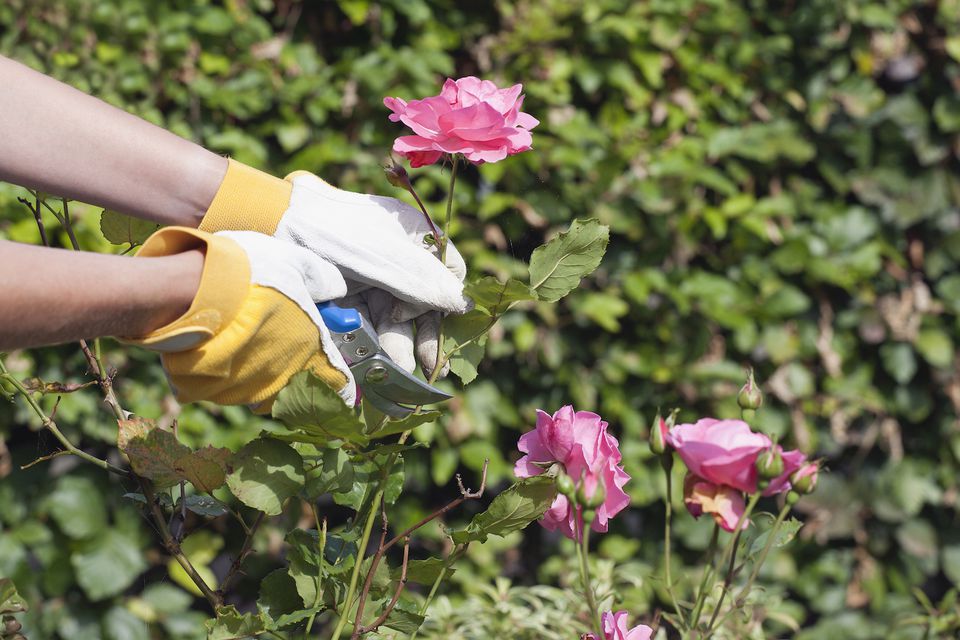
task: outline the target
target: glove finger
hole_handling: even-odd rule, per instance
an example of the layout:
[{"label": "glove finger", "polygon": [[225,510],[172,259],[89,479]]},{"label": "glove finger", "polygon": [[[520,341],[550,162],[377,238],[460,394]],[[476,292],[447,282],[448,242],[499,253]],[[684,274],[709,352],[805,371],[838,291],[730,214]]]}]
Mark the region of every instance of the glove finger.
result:
[{"label": "glove finger", "polygon": [[362,294],[369,307],[371,320],[376,331],[382,349],[396,364],[405,370],[412,373],[417,365],[414,358],[413,327],[411,322],[398,322],[393,319],[393,308],[394,300],[392,296],[386,292],[378,289],[372,289]]},{"label": "glove finger", "polygon": [[[439,312],[431,312],[418,317],[415,321],[416,330],[415,351],[424,375],[428,378],[433,374],[439,354],[439,333],[442,317]],[[443,363],[438,378],[445,378],[450,369],[449,361]]]}]

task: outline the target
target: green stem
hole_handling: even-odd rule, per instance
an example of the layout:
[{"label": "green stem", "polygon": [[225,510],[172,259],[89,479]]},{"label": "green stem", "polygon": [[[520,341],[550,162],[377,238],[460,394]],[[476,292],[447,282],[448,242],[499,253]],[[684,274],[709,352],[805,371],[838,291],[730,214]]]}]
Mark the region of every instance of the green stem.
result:
[{"label": "green stem", "polygon": [[775,540],[777,531],[791,509],[791,505],[788,502],[780,511],[770,531],[765,545],[756,561],[746,584],[737,596],[735,601],[738,602],[748,594],[762,567],[772,547]]},{"label": "green stem", "polygon": [[101,468],[124,477],[130,476],[128,472],[105,461],[89,454],[79,449],[68,440],[59,429],[55,421],[50,418],[26,389],[15,377],[11,375],[0,359],[0,379],[9,383],[15,388],[41,420],[43,427],[50,431],[69,453]]},{"label": "green stem", "polygon": [[733,537],[728,543],[721,559],[720,568],[729,557],[729,562],[719,599],[707,626],[706,639],[710,636],[712,628],[717,619],[727,593],[732,582],[736,561],[737,549],[742,532],[744,523],[748,521],[750,515],[762,496],[762,492],[758,490],[751,497],[744,512],[738,520]]},{"label": "green stem", "polygon": [[446,208],[442,243],[441,246],[441,262],[446,263],[445,261],[449,235],[449,231],[452,218],[454,197],[454,193],[459,163],[458,158],[455,154],[451,156],[451,171]]},{"label": "green stem", "polygon": [[[322,523],[322,527],[318,519],[318,515],[316,509],[316,504],[313,508],[314,513],[314,517],[319,534],[319,550],[320,574],[322,575],[324,568],[325,557],[324,555],[327,537],[327,521],[325,517]],[[317,586],[313,608],[315,609],[320,605],[323,594],[321,587],[320,575],[318,575]],[[316,616],[316,611],[310,615],[306,626],[305,635],[309,636]]]},{"label": "green stem", "polygon": [[580,517],[581,539],[578,550],[579,554],[581,579],[588,607],[592,614],[595,630],[599,637],[604,637],[600,612],[597,606],[591,580],[589,565],[589,543],[590,527],[592,523],[587,523]]},{"label": "green stem", "polygon": [[[666,482],[665,511],[664,543],[665,545],[665,573],[666,589],[674,609],[677,615],[682,628],[686,630],[686,622],[677,600],[672,579],[671,562],[671,533],[672,511],[672,476],[670,467],[664,466]],[[665,455],[672,455],[669,451]]]},{"label": "green stem", "polygon": [[[440,243],[440,261],[446,266],[446,256],[448,244],[449,233],[453,212],[454,193],[458,167],[458,160],[455,154],[451,156],[452,165],[446,207],[446,212],[442,239],[438,239]],[[441,317],[437,339],[437,359],[433,370],[430,375],[429,384],[434,384],[449,356],[445,356],[443,352],[444,334],[443,320]]]},{"label": "green stem", "polygon": [[715,524],[710,542],[707,550],[706,557],[708,561],[697,592],[694,608],[689,625],[690,629],[696,628],[700,617],[705,600],[706,594],[706,587],[708,583],[712,578],[714,571],[713,555],[715,555],[718,543],[720,529],[719,525]]},{"label": "green stem", "polygon": [[[337,625],[330,640],[338,640],[348,621],[350,610],[352,608],[359,577],[360,570],[363,563],[363,556],[368,545],[374,522],[379,511],[379,505],[384,493],[385,482],[382,480],[375,494],[370,506],[370,512],[367,518],[359,547],[355,564],[352,573],[346,599]],[[388,474],[392,464],[387,466],[387,470],[384,475],[384,480]]]},{"label": "green stem", "polygon": [[[451,552],[434,582],[425,600],[417,613],[421,616],[425,616],[427,611],[438,591],[439,587],[446,575],[447,571],[452,564],[464,555],[470,543],[459,545]],[[419,630],[419,628],[409,636],[408,640],[416,640]]]}]

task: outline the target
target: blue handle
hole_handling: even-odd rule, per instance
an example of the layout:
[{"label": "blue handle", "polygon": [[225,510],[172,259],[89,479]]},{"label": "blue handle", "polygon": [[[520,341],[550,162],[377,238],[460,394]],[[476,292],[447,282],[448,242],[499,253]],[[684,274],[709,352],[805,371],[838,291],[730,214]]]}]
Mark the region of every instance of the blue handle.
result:
[{"label": "blue handle", "polygon": [[362,320],[358,310],[351,308],[342,308],[337,306],[332,302],[320,302],[316,306],[325,324],[332,332],[339,333],[346,333],[360,329],[362,325]]}]

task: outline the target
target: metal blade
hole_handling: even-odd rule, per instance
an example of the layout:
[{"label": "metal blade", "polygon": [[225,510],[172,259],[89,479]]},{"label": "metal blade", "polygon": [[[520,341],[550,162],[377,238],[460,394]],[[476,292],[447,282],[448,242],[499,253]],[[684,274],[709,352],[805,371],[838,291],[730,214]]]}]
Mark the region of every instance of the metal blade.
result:
[{"label": "metal blade", "polygon": [[[452,398],[452,396],[428,384],[402,369],[387,356],[378,353],[352,365],[351,370],[363,390],[364,394],[377,408],[393,417],[406,415],[413,410],[400,405],[420,405],[431,404]],[[385,408],[386,403],[393,403],[395,407]]]}]

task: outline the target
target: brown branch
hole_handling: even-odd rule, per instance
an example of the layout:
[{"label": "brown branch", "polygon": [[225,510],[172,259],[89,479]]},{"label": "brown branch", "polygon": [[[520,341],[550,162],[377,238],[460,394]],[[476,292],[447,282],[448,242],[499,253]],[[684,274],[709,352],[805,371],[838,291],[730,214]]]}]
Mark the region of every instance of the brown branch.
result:
[{"label": "brown branch", "polygon": [[[372,558],[371,563],[362,588],[355,617],[353,639],[359,638],[359,634],[367,632],[361,630],[362,615],[376,570],[384,554],[401,540],[407,541],[414,532],[468,500],[481,497],[485,490],[488,469],[489,459],[486,459],[482,468],[481,485],[477,491],[472,491],[464,487],[459,473],[457,477],[457,482],[461,495],[446,505],[438,509],[412,526],[385,543],[387,532],[387,521],[385,511],[382,511],[383,528],[380,543],[377,551]],[[379,626],[382,622],[374,626]]]},{"label": "brown branch", "polygon": [[401,575],[396,589],[393,596],[380,616],[369,625],[355,628],[354,633],[350,640],[357,640],[363,634],[376,630],[385,622],[396,605],[403,590],[407,582],[407,573],[409,557],[409,537],[404,539],[404,546],[402,563],[401,568]]},{"label": "brown branch", "polygon": [[152,481],[135,475],[138,480],[148,508],[165,548],[177,561],[205,597],[215,612],[223,602],[220,592],[214,592],[195,568],[189,559],[183,552],[179,544],[172,536],[167,526],[166,519],[160,507],[153,490]]},{"label": "brown branch", "polygon": [[239,576],[241,567],[245,559],[252,551],[253,539],[256,532],[263,521],[266,513],[261,511],[247,531],[246,537],[239,553],[233,562],[225,577],[216,593],[221,601],[230,584]]},{"label": "brown branch", "polygon": [[18,201],[24,204],[31,212],[34,216],[38,227],[42,243],[45,246],[50,246],[46,232],[45,226],[42,219],[39,194],[36,195],[36,207],[32,206],[27,199],[18,196]]}]

